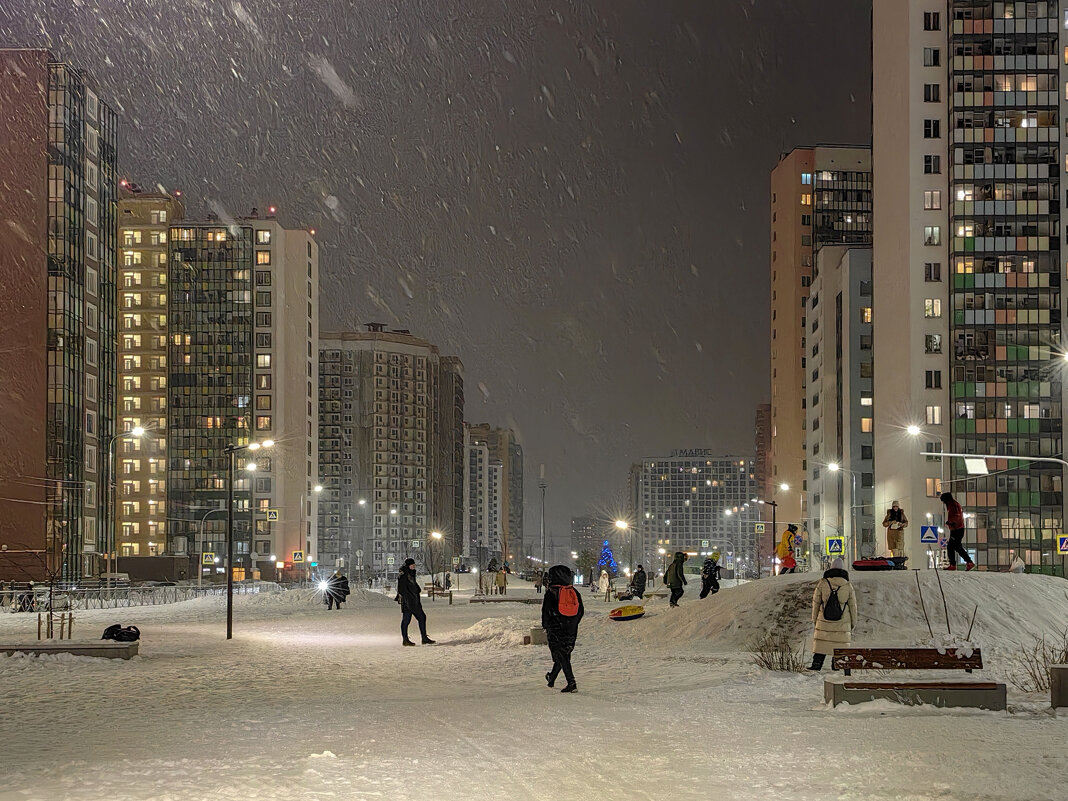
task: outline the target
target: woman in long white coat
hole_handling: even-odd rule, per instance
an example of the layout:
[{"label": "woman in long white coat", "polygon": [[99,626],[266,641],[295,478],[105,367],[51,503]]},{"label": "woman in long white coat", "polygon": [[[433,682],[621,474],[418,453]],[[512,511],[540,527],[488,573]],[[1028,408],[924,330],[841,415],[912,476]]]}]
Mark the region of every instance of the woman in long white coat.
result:
[{"label": "woman in long white coat", "polygon": [[606,570],[602,570],[599,578],[598,587],[600,593],[604,595],[607,601],[609,598],[609,592],[611,583],[609,575]]},{"label": "woman in long white coat", "polygon": [[[815,626],[812,645],[813,659],[809,670],[820,671],[827,655],[833,655],[834,649],[847,647],[851,641],[851,634],[857,623],[857,606],[855,593],[842,559],[838,558],[832,563],[832,567],[825,572],[823,578],[817,582],[812,601],[812,620]],[[842,614],[839,620],[828,620],[825,616],[827,602],[836,591]]]}]

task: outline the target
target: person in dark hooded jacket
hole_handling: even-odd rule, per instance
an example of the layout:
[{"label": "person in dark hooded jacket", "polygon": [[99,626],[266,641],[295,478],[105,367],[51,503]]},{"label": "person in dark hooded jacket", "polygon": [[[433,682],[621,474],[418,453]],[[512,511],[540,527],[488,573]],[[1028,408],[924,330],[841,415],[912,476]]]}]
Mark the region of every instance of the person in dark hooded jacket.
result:
[{"label": "person in dark hooded jacket", "polygon": [[350,593],[350,586],[347,577],[342,574],[340,570],[336,570],[327,580],[324,592],[324,600],[329,610],[332,608],[340,609]]},{"label": "person in dark hooded jacket", "polygon": [[720,588],[719,581],[718,582],[720,569],[716,559],[709,555],[703,564],[701,572],[702,584],[702,588],[699,598],[705,598],[710,594],[714,594],[718,592]]},{"label": "person in dark hooded jacket", "polygon": [[402,606],[402,616],[401,629],[404,646],[412,646],[416,645],[408,638],[408,627],[413,617],[417,620],[421,635],[421,644],[432,644],[436,642],[428,637],[426,629],[426,616],[421,605],[421,593],[416,576],[415,559],[408,558],[405,562],[398,575],[397,593],[395,600]]},{"label": "person in dark hooded jacket", "polygon": [[[569,568],[563,565],[555,565],[549,569],[547,576],[547,587],[542,606],[542,626],[546,633],[549,647],[553,660],[553,667],[545,676],[548,686],[552,688],[561,670],[564,674],[567,684],[560,692],[574,693],[577,689],[571,663],[571,655],[576,643],[578,626],[584,612],[581,596],[573,587],[574,576]],[[565,588],[569,588],[577,599],[577,614],[570,616],[562,614],[560,610],[560,593]]]},{"label": "person in dark hooded jacket", "polygon": [[642,599],[647,585],[647,575],[642,565],[638,565],[631,581],[631,586],[633,589],[633,595],[639,599]]},{"label": "person in dark hooded jacket", "polygon": [[664,577],[664,584],[671,589],[670,600],[670,607],[677,607],[684,591],[684,587],[687,583],[684,574],[684,565],[687,557],[684,552],[679,551],[674,554],[673,560],[666,571]]}]

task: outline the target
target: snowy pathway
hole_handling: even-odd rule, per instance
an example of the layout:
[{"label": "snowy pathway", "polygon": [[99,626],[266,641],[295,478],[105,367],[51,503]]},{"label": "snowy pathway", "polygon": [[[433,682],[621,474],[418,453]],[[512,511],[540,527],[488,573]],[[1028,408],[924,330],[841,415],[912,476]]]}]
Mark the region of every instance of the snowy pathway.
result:
[{"label": "snowy pathway", "polygon": [[[547,649],[520,645],[521,634],[537,617],[537,606],[425,603],[438,647],[400,648],[396,604],[367,594],[339,613],[288,597],[285,603],[239,599],[235,641],[224,641],[219,598],[168,607],[81,613],[78,625],[95,632],[114,619],[143,628],[142,656],[131,662],[58,657],[0,659],[0,799],[495,799],[562,799],[616,796],[635,801],[674,799],[940,799],[1063,800],[1068,721],[1026,704],[1013,714],[908,709],[884,703],[832,710],[822,705],[822,680],[813,676],[767,674],[750,666],[743,654],[695,644],[671,645],[672,612],[653,602],[641,638],[602,617],[608,605],[589,601],[575,662],[581,692],[570,697],[544,687]],[[0,633],[8,636],[27,619],[0,614]]]}]

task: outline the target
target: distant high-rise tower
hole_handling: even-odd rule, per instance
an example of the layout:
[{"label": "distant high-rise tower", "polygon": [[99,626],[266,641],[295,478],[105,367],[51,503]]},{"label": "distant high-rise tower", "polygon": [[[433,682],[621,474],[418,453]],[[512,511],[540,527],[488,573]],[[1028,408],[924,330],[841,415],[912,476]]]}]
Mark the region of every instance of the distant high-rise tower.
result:
[{"label": "distant high-rise tower", "polygon": [[830,244],[861,245],[872,243],[872,187],[870,149],[861,147],[819,146],[798,148],[783,156],[771,175],[771,428],[770,495],[785,483],[789,488],[789,497],[776,499],[795,509],[793,502],[804,489],[805,416],[807,404],[814,400],[808,396],[805,351],[809,289],[813,274],[814,256],[822,246]]},{"label": "distant high-rise tower", "polygon": [[501,524],[501,547],[504,552],[504,559],[512,565],[522,558],[523,474],[523,450],[517,439],[516,434],[512,429],[495,427],[487,422],[470,426],[470,435],[473,441],[482,442],[488,446],[491,459],[499,463],[502,469],[501,498],[502,507]]},{"label": "distant high-rise tower", "polygon": [[155,556],[168,551],[166,518],[168,327],[167,313],[169,233],[171,224],[184,218],[184,208],[179,197],[160,190],[147,190],[124,180],[120,185],[118,212],[119,260],[118,414],[120,431],[129,432],[144,428],[143,436],[128,435],[119,440],[116,450],[116,486],[117,550],[120,556]]},{"label": "distant high-rise tower", "polygon": [[114,552],[110,469],[116,430],[116,118],[87,73],[54,59],[47,50],[0,49],[0,272],[0,377],[6,389],[0,396],[0,526],[0,579],[39,580],[46,574],[73,581],[105,571]]},{"label": "distant high-rise tower", "polygon": [[1063,456],[1064,323],[1062,242],[1067,234],[1059,211],[1064,200],[1066,97],[1064,55],[1068,40],[1060,3],[1034,2],[875,0],[873,11],[873,136],[876,195],[873,273],[875,337],[875,514],[899,500],[913,524],[906,531],[906,551],[913,567],[927,567],[929,545],[920,542],[921,524],[942,522],[939,490],[951,490],[967,511],[965,543],[981,567],[1005,568],[1015,554],[1031,565],[1060,566],[1055,537],[1063,532],[1063,469],[1055,463],[991,460],[988,475],[968,476],[962,461],[921,456],[923,451],[1054,457]]},{"label": "distant high-rise tower", "polygon": [[341,559],[369,575],[395,576],[407,557],[422,558],[434,531],[453,535],[450,544],[456,544],[456,492],[462,494],[462,467],[455,464],[463,434],[454,430],[462,415],[462,366],[456,358],[441,359],[437,347],[405,330],[387,330],[383,324],[370,323],[366,331],[321,333],[320,340],[320,457],[324,490],[319,504],[320,558],[329,567]]},{"label": "distant high-rise tower", "polygon": [[[308,231],[284,229],[273,215],[262,217],[254,210],[251,216],[229,221],[184,221],[170,227],[168,262],[168,500],[169,538],[177,552],[223,552],[226,532],[226,446],[273,440],[274,446],[255,455],[242,454],[237,464],[255,463],[255,472],[238,471],[235,483],[235,566],[252,566],[273,577],[280,562],[291,575],[303,575],[316,552],[314,487],[318,482],[318,247]],[[303,563],[293,561],[295,551],[305,558]]]}]

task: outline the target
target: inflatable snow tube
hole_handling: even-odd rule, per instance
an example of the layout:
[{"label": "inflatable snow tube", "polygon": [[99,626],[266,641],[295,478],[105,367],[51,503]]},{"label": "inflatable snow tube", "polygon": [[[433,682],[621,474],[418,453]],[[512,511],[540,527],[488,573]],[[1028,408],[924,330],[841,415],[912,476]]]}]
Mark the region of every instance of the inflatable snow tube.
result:
[{"label": "inflatable snow tube", "polygon": [[623,621],[636,619],[641,617],[645,614],[645,610],[644,606],[636,605],[627,605],[611,610],[609,614],[610,619],[617,621]]},{"label": "inflatable snow tube", "polygon": [[857,560],[852,563],[852,569],[859,571],[884,571],[897,569],[894,562],[889,559],[883,558],[876,558],[874,559],[863,559]]}]

